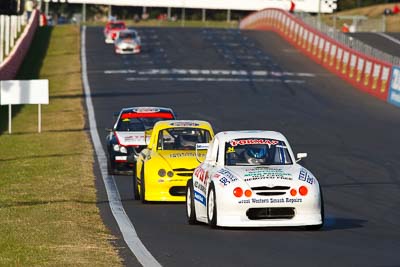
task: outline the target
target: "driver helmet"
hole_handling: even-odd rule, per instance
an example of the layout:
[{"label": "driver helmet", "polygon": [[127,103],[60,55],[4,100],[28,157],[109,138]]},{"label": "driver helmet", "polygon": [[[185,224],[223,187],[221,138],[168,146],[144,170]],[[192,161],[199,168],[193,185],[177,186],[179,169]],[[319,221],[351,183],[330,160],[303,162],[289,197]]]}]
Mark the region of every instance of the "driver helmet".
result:
[{"label": "driver helmet", "polygon": [[266,162],[267,154],[267,149],[265,145],[250,145],[245,148],[245,157],[248,163],[257,165],[262,164],[263,164]]}]

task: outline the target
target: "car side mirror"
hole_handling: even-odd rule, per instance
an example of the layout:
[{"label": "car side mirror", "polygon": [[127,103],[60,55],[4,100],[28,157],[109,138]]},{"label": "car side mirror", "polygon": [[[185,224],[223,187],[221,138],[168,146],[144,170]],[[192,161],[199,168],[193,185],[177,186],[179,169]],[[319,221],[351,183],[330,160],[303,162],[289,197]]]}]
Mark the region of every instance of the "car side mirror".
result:
[{"label": "car side mirror", "polygon": [[104,129],[108,132],[112,132],[114,130],[111,128],[106,128]]},{"label": "car side mirror", "polygon": [[202,150],[207,150],[209,147],[209,143],[196,143],[196,158],[199,163],[202,163],[204,160],[205,159],[201,160],[199,156],[199,151]]},{"label": "car side mirror", "polygon": [[297,153],[296,157],[297,156],[296,162],[298,162],[307,157],[309,155],[306,153]]}]

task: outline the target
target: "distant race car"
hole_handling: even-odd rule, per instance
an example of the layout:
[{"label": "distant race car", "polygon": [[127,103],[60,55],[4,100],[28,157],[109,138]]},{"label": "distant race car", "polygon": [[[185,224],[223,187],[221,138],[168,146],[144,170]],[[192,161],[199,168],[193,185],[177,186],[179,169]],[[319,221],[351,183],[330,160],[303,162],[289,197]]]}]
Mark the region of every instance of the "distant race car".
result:
[{"label": "distant race car", "polygon": [[207,223],[212,227],[236,227],[303,226],[311,230],[317,230],[323,226],[324,218],[324,206],[321,188],[317,180],[311,172],[297,163],[301,159],[306,157],[307,153],[298,153],[296,159],[287,140],[281,133],[270,131],[229,131],[218,133],[209,145],[205,161],[194,171],[193,176],[187,183],[186,202],[187,219],[190,225],[199,222]]},{"label": "distant race car", "polygon": [[114,43],[115,51],[115,53],[120,54],[133,54],[140,53],[141,51],[141,42],[140,38],[138,34],[135,30],[127,29],[123,30],[118,33]]},{"label": "distant race car", "polygon": [[105,40],[105,43],[112,44],[114,43],[114,41],[117,37],[118,32],[126,29],[126,25],[125,22],[121,21],[109,21],[105,26],[105,27],[103,31]]},{"label": "distant race car", "polygon": [[129,108],[125,108],[120,111],[114,125],[106,139],[107,144],[109,173],[112,174],[119,172],[132,172],[135,168],[136,157],[142,149],[146,147],[152,129],[155,123],[162,120],[168,120],[175,119],[174,113],[171,108],[155,107],[133,107]]},{"label": "distant race car", "polygon": [[[167,121],[157,122],[154,127],[148,146],[140,154],[137,160],[137,165],[136,176],[134,187],[134,195],[136,200],[140,198],[143,203],[149,201],[185,201],[186,183],[191,177],[195,168],[200,164],[196,157],[196,143],[208,143],[214,135],[212,127],[208,122],[193,120],[177,120],[175,121]],[[199,153],[200,158],[205,157],[205,149],[203,154]]]}]

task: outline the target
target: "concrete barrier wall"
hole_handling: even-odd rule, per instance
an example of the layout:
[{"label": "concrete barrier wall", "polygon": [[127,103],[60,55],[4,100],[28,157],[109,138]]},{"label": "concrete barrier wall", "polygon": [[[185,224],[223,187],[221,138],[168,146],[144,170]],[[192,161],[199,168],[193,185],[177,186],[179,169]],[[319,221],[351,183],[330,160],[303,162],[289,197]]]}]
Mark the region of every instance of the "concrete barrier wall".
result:
[{"label": "concrete barrier wall", "polygon": [[17,41],[17,42],[10,54],[7,57],[0,65],[0,80],[10,80],[15,78],[18,71],[28,51],[30,46],[39,23],[39,13],[36,9],[32,14],[30,19],[23,32]]},{"label": "concrete barrier wall", "polygon": [[290,43],[313,60],[338,76],[350,83],[355,87],[384,101],[388,101],[388,93],[392,71],[393,67],[391,63],[385,62],[361,53],[346,46],[329,37],[323,33],[317,31],[290,13],[286,11],[278,9],[267,9],[250,14],[240,22],[240,29],[254,29],[275,31]]}]

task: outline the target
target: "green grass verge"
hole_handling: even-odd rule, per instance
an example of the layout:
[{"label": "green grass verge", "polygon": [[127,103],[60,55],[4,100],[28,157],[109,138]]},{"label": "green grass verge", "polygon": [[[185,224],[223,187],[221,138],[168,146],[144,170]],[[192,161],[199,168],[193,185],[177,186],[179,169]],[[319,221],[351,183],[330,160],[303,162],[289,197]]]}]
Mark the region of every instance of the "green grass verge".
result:
[{"label": "green grass verge", "polygon": [[[190,27],[213,28],[238,28],[238,21],[229,21],[231,22],[223,21],[205,21],[205,22],[197,20],[186,20],[183,22],[179,20],[177,21],[165,21],[159,20],[152,19],[148,20],[143,20],[137,23],[136,23],[131,20],[127,20],[125,21],[129,27]],[[106,22],[88,22],[85,24],[92,26],[104,26]]]},{"label": "green grass verge", "polygon": [[50,80],[50,105],[42,105],[42,134],[37,134],[37,105],[14,106],[13,127],[13,135],[8,135],[6,127],[7,123],[7,107],[1,107],[0,123],[0,266],[121,266],[121,260],[111,243],[114,239],[102,222],[97,205],[93,171],[93,152],[85,126],[80,68],[80,36],[79,28],[75,26],[60,26],[52,28],[40,28],[18,76],[19,79],[43,78]]}]

